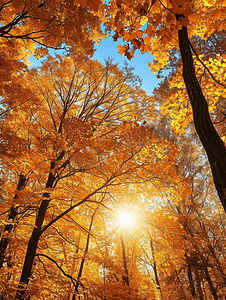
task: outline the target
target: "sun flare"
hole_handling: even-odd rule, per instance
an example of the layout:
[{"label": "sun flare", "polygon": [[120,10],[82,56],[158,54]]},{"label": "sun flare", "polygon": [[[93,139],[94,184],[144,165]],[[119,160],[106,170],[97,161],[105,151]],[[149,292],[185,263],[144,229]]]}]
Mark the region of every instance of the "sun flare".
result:
[{"label": "sun flare", "polygon": [[124,227],[128,227],[126,228],[133,226],[134,221],[134,217],[132,213],[127,211],[123,211],[123,212],[118,213],[117,222],[120,225],[118,226]]}]

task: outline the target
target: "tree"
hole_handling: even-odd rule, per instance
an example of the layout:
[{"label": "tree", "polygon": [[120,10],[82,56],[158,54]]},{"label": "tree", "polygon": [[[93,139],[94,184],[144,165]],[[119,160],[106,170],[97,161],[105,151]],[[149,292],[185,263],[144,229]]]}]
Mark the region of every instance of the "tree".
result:
[{"label": "tree", "polygon": [[[193,113],[197,131],[208,154],[210,165],[214,164],[213,175],[218,192],[221,197],[223,175],[215,172],[220,170],[212,155],[215,149],[212,141],[217,140],[223,153],[222,142],[211,123],[215,122],[219,133],[224,135],[225,118],[223,73],[218,66],[224,66],[224,22],[219,26],[209,16],[223,21],[223,10],[214,3],[195,1],[111,1],[104,4],[99,1],[56,2],[56,8],[49,2],[11,1],[1,3],[2,25],[0,29],[2,46],[1,91],[1,152],[0,195],[2,211],[0,215],[0,299],[7,299],[120,299],[174,299],[207,298],[220,299],[224,296],[226,283],[225,266],[225,221],[215,193],[209,170],[198,141],[190,126]],[[92,54],[93,42],[101,37],[100,18],[109,29],[115,30],[115,39],[123,37],[127,44],[117,48],[131,60],[135,50],[149,51],[157,58],[150,66],[154,71],[172,68],[169,74],[151,98],[139,87],[139,80],[126,63],[122,69],[108,59],[104,66],[88,57]],[[140,217],[125,229],[114,220],[123,205]],[[40,68],[30,69],[25,65],[26,57],[33,53],[37,58],[46,56]],[[68,55],[52,57],[47,55],[47,48],[59,49],[64,48]],[[193,110],[185,105],[186,98],[185,85],[189,95]],[[206,128],[213,134],[214,140],[206,140],[207,135]],[[195,22],[200,22],[204,27],[196,32]],[[207,6],[209,17],[198,20],[205,15]],[[205,98],[209,101],[210,120]],[[179,44],[173,43],[179,32]],[[205,29],[207,25],[214,29],[209,32]]]},{"label": "tree", "polygon": [[[200,36],[199,43],[212,35],[224,30],[223,12],[225,3],[215,2],[190,1],[142,1],[144,2],[127,0],[125,1],[112,1],[104,6],[107,11],[106,27],[115,31],[114,39],[122,38],[127,43],[123,46],[119,44],[118,48],[119,52],[126,55],[130,59],[134,56],[133,52],[138,49],[143,53],[149,51],[151,55],[155,56],[154,64],[150,64],[150,68],[155,71],[165,67],[170,57],[170,51],[174,49],[180,50],[183,67],[182,69],[183,77],[193,113],[194,124],[198,135],[207,154],[211,168],[216,189],[220,198],[225,211],[226,209],[225,195],[226,185],[226,152],[224,144],[214,127],[209,114],[207,101],[197,77],[194,66],[194,58],[191,53],[194,49],[188,37],[194,35]],[[207,71],[211,77],[209,81],[212,85],[221,84],[220,89],[225,86],[218,80],[214,76],[211,71],[194,50],[194,54],[202,65],[202,70]],[[218,53],[216,59],[218,66],[222,67],[224,64],[224,54]]]},{"label": "tree", "polygon": [[35,53],[36,57],[44,57],[48,52],[48,48],[57,49],[64,49],[74,55],[93,55],[93,42],[97,42],[103,35],[100,28],[100,20],[93,13],[99,6],[94,5],[89,9],[75,6],[72,0],[68,1],[36,1],[10,0],[8,1],[1,1],[0,7],[1,17],[0,35],[3,52],[14,51],[14,49],[20,53],[21,57],[28,56]]},{"label": "tree", "polygon": [[[66,220],[71,221],[76,226],[80,226],[78,207],[82,206],[86,203],[94,203],[90,209],[101,203],[102,195],[109,200],[113,198],[115,193],[122,193],[122,185],[125,192],[129,190],[125,188],[125,184],[151,182],[160,189],[169,190],[178,198],[177,192],[174,188],[174,180],[181,185],[181,192],[188,192],[187,182],[177,174],[173,167],[173,162],[178,153],[174,145],[167,142],[155,135],[150,126],[140,122],[146,110],[152,108],[149,97],[136,84],[137,80],[132,73],[131,69],[125,66],[124,71],[108,61],[104,67],[95,61],[85,60],[75,60],[71,58],[57,56],[55,60],[50,56],[39,70],[34,69],[27,72],[23,79],[29,83],[30,96],[28,100],[7,113],[4,120],[4,128],[7,132],[6,138],[10,146],[6,153],[2,155],[2,161],[12,174],[24,175],[27,184],[20,192],[18,188],[12,189],[12,181],[10,175],[5,184],[6,195],[4,200],[5,212],[10,211],[14,206],[18,207],[18,212],[15,219],[9,222],[15,230],[7,232],[7,244],[3,251],[4,259],[10,258],[12,265],[16,264],[17,272],[23,267],[19,286],[16,298],[23,299],[30,277],[35,282],[36,267],[33,262],[38,259],[42,264],[47,265],[52,262],[57,270],[69,279],[76,286],[76,277],[67,272],[44,251],[52,248],[48,241],[49,236],[48,231],[55,228],[51,233],[59,234],[60,241],[64,238],[64,229]],[[7,136],[14,136],[23,142],[16,149],[10,144]],[[64,250],[61,241],[58,250],[51,250],[57,258]],[[11,272],[12,287],[17,280],[17,273]],[[36,292],[32,287],[26,292],[32,294]],[[3,268],[3,273],[8,272],[8,268]],[[81,213],[86,215],[88,210]],[[9,160],[12,153],[13,160]],[[169,175],[173,176],[173,181]]]},{"label": "tree", "polygon": [[48,55],[49,49],[56,50],[61,50],[64,54],[81,57],[91,57],[94,52],[94,42],[97,42],[105,36],[100,29],[101,23],[94,11],[98,8],[94,4],[90,9],[78,7],[74,5],[73,1],[40,1],[9,0],[0,2],[1,21],[0,32],[0,43],[1,47],[0,54],[1,58],[0,77],[0,81],[1,109],[0,113],[1,119],[10,110],[22,104],[31,97],[31,93],[28,83],[25,87],[25,81],[24,77],[27,70],[27,65],[30,65],[29,57],[33,55],[38,59],[42,58]]}]

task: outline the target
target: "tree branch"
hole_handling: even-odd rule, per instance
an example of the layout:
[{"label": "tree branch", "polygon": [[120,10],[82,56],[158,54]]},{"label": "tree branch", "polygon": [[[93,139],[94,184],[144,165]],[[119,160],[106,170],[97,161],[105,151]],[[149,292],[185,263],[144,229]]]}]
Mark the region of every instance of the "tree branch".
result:
[{"label": "tree branch", "polygon": [[65,276],[69,278],[74,286],[75,288],[76,286],[75,282],[77,282],[77,280],[70,275],[66,273],[65,272],[58,264],[55,260],[44,254],[36,254],[34,255],[38,257],[40,256],[44,257],[48,259],[54,263],[57,267]]}]

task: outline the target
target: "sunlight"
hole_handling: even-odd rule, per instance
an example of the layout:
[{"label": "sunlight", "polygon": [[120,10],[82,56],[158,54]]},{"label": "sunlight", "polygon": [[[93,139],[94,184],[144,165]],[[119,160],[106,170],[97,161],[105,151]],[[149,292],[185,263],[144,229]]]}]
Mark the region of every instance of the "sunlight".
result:
[{"label": "sunlight", "polygon": [[123,212],[119,212],[117,218],[117,222],[119,225],[120,226],[125,228],[126,227],[128,228],[134,225],[134,216],[131,212],[125,211],[121,211]]}]

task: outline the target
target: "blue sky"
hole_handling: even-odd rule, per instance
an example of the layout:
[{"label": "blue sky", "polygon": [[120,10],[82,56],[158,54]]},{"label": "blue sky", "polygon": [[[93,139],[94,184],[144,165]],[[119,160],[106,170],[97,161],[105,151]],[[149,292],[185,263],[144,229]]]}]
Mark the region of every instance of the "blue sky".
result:
[{"label": "blue sky", "polygon": [[119,54],[117,49],[117,45],[120,44],[120,41],[114,42],[111,36],[106,39],[103,39],[100,46],[96,46],[96,50],[93,58],[98,60],[102,63],[104,62],[104,58],[107,58],[108,56],[113,57],[115,62],[121,64],[126,60],[129,64],[130,65],[135,67],[135,74],[140,76],[143,82],[142,87],[147,93],[149,95],[151,95],[154,88],[155,87],[157,87],[160,80],[156,78],[156,74],[152,73],[148,66],[148,61],[152,62],[152,58],[149,53],[142,54],[138,51],[136,51],[134,57],[133,57],[130,62],[124,55]]},{"label": "blue sky", "polygon": [[[136,51],[134,57],[129,61],[125,56],[118,53],[117,46],[120,42],[121,41],[114,42],[111,36],[107,38],[102,40],[100,45],[96,45],[96,50],[93,58],[96,59],[102,63],[104,63],[104,59],[110,56],[114,59],[114,62],[123,65],[125,60],[131,66],[135,67],[135,72],[134,70],[135,75],[139,75],[142,80],[142,87],[148,95],[151,95],[154,87],[157,87],[160,80],[156,78],[156,74],[152,73],[148,66],[148,61],[152,62],[152,58],[149,53],[142,54],[138,51]],[[29,61],[33,63],[30,67],[35,67],[41,64],[42,59],[38,60],[33,57],[29,57]],[[54,55],[54,51],[50,50],[50,54]],[[123,44],[123,41],[120,43]]]}]

